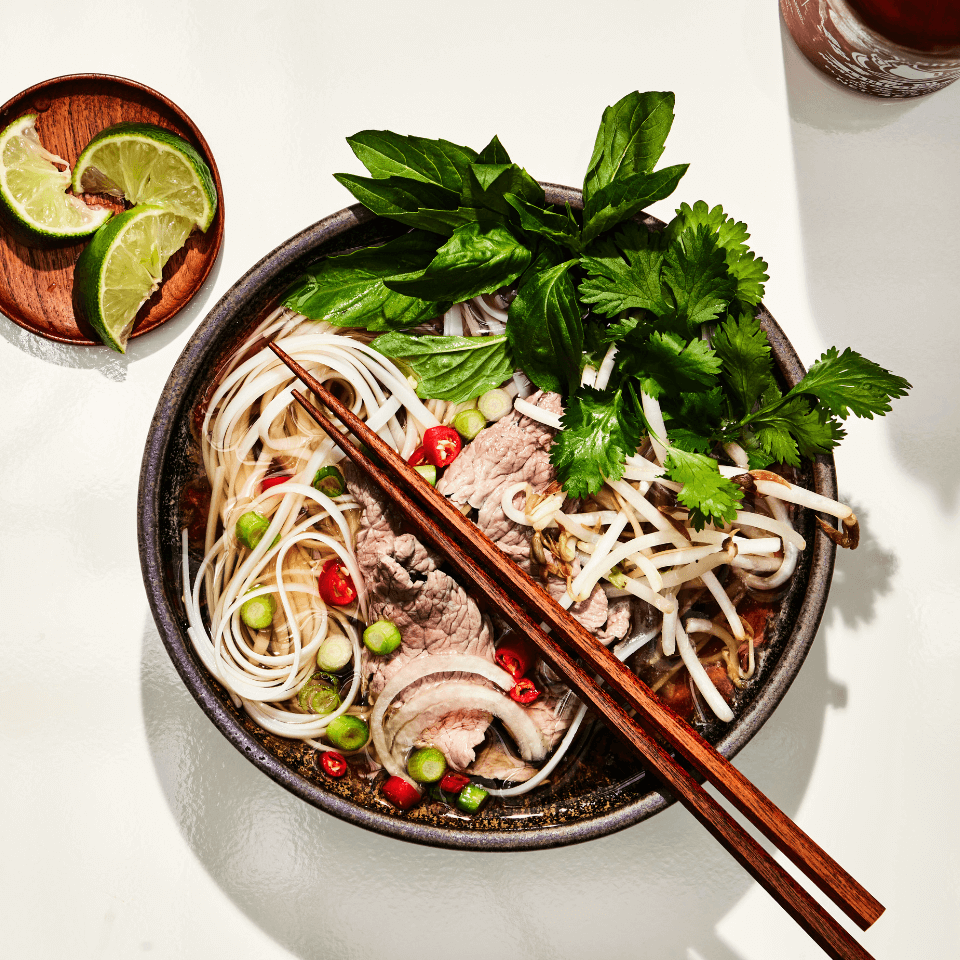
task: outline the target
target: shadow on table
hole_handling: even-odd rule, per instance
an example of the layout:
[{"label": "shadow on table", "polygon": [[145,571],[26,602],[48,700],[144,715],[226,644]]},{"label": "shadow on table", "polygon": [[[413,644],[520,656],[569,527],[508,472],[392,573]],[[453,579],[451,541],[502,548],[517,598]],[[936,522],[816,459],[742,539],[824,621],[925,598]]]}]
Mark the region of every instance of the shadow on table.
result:
[{"label": "shadow on table", "polygon": [[841,489],[840,498],[852,508],[860,523],[861,537],[857,550],[839,549],[830,594],[822,623],[827,630],[839,621],[849,628],[866,627],[874,620],[877,601],[892,590],[894,576],[898,568],[898,559],[895,553],[884,549],[879,543],[871,530],[869,512],[859,503],[851,498],[845,498]]},{"label": "shadow on table", "polygon": [[56,366],[78,369],[94,369],[110,381],[121,382],[127,380],[127,370],[130,365],[164,348],[192,326],[199,316],[203,315],[211,305],[203,294],[215,288],[223,257],[222,250],[200,291],[176,316],[148,333],[129,341],[126,353],[121,355],[105,346],[75,345],[52,341],[30,332],[16,324],[0,312],[0,336],[25,353]]},{"label": "shadow on table", "polygon": [[960,83],[913,101],[888,101],[857,94],[825,78],[801,55],[781,23],[784,67],[792,136],[807,285],[813,315],[826,345],[851,346],[914,384],[910,397],[896,402],[886,424],[895,456],[909,475],[932,489],[944,510],[955,507],[960,477],[960,434],[955,413],[960,406],[960,379],[955,372],[955,358],[960,351],[960,325],[957,321],[960,281],[957,259],[960,248]]},{"label": "shadow on table", "polygon": [[[577,846],[541,852],[486,854],[438,850],[380,837],[321,813],[277,786],[228,745],[195,704],[170,663],[150,617],[144,628],[141,679],[145,728],[159,782],[184,838],[215,882],[250,920],[298,958],[366,959],[388,956],[395,960],[455,955],[461,960],[499,956],[558,959],[696,956],[702,960],[740,960],[741,955],[718,928],[753,884],[729,856],[685,811],[675,806],[647,822],[610,837]],[[778,712],[738,759],[738,765],[790,815],[795,815],[807,787],[828,709],[845,706],[846,689],[829,679],[822,635]],[[843,602],[842,584],[833,602]]]}]

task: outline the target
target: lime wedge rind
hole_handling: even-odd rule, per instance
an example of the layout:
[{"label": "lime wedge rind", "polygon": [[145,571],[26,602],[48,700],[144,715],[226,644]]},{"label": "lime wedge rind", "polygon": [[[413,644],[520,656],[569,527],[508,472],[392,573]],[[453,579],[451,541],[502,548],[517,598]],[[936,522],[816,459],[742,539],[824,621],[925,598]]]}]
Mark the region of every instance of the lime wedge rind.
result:
[{"label": "lime wedge rind", "polygon": [[123,354],[139,310],[160,286],[164,267],[172,255],[184,245],[194,225],[192,221],[157,205],[140,205],[117,216],[96,233],[77,261],[74,277],[75,301],[79,311],[108,346]]},{"label": "lime wedge rind", "polygon": [[63,159],[45,149],[40,142],[36,129],[37,114],[27,114],[10,123],[0,134],[0,203],[6,216],[28,237],[48,241],[83,238],[94,232],[111,217],[112,211],[107,208],[89,206],[80,199],[65,192],[71,185],[69,166]]},{"label": "lime wedge rind", "polygon": [[150,124],[126,122],[109,127],[91,140],[78,159],[73,176],[74,192],[107,192],[124,197],[129,203],[158,205],[190,219],[204,232],[216,214],[217,192],[209,167],[194,147],[172,132]]}]

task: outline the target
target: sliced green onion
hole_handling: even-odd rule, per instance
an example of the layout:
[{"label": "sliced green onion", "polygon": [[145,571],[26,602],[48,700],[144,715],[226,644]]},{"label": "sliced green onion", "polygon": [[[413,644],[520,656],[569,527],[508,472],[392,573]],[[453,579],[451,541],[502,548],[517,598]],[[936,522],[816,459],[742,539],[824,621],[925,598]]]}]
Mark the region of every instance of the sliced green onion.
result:
[{"label": "sliced green onion", "polygon": [[338,468],[334,466],[329,466],[319,469],[312,482],[312,486],[320,492],[332,498],[338,497],[346,493],[346,485],[344,477]]},{"label": "sliced green onion", "polygon": [[[276,611],[276,601],[271,593],[249,599],[243,603],[240,609],[241,618],[246,625],[252,629],[261,630],[270,626]],[[255,585],[253,589],[258,589],[260,585]]]},{"label": "sliced green onion", "polygon": [[317,665],[323,671],[334,673],[344,668],[352,658],[353,651],[352,646],[348,638],[340,634],[334,634],[324,640],[317,653]]},{"label": "sliced green onion", "polygon": [[463,788],[458,795],[456,801],[458,808],[467,813],[476,813],[480,811],[489,798],[489,793],[478,785],[471,783]]},{"label": "sliced green onion", "polygon": [[353,751],[359,749],[365,745],[369,738],[369,728],[366,722],[361,718],[345,714],[334,719],[327,727],[326,736],[331,744],[341,750]]},{"label": "sliced green onion", "polygon": [[270,521],[260,514],[254,511],[247,511],[237,521],[235,528],[236,537],[241,543],[250,549],[254,549],[260,541],[270,525]]},{"label": "sliced green onion", "polygon": [[336,677],[324,672],[319,672],[312,675],[305,683],[298,693],[298,702],[303,710],[320,715],[331,713],[339,707],[341,702],[338,692],[339,683]]},{"label": "sliced green onion", "polygon": [[309,696],[307,708],[310,712],[319,715],[325,715],[333,712],[341,706],[341,700],[337,691],[331,687],[311,687],[312,692]]},{"label": "sliced green onion", "polygon": [[437,467],[426,464],[413,467],[417,472],[427,480],[432,486],[436,486],[437,476]]},{"label": "sliced green onion", "polygon": [[380,656],[390,654],[400,646],[402,638],[400,631],[392,621],[386,620],[380,620],[369,626],[364,630],[363,641],[367,648],[373,653]]},{"label": "sliced green onion", "polygon": [[627,578],[619,566],[619,564],[610,569],[607,575],[607,579],[616,587],[622,589],[626,587]]},{"label": "sliced green onion", "polygon": [[497,387],[481,395],[478,402],[478,410],[490,421],[497,421],[511,411],[513,407],[513,398],[504,390]]},{"label": "sliced green onion", "polygon": [[469,441],[474,439],[477,435],[486,425],[486,417],[482,412],[476,409],[468,409],[460,412],[453,418],[452,425],[463,438]]},{"label": "sliced green onion", "polygon": [[434,747],[415,750],[410,756],[407,763],[407,770],[412,779],[418,782],[429,784],[439,782],[443,777],[447,768],[447,762],[443,753]]}]

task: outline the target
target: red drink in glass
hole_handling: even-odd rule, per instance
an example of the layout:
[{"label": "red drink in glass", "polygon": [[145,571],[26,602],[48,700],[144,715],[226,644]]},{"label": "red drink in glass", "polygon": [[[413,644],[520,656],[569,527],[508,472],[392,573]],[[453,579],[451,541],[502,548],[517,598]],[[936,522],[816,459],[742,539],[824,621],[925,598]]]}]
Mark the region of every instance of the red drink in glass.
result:
[{"label": "red drink in glass", "polygon": [[784,20],[800,50],[812,63],[834,79],[863,93],[891,98],[920,96],[945,86],[960,77],[960,0],[779,0]]}]

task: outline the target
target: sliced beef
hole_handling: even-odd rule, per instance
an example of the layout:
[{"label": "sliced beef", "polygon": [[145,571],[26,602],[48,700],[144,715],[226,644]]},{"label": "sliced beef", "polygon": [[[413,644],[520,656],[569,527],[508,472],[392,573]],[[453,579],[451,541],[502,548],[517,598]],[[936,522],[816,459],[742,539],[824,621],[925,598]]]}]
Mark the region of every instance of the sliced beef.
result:
[{"label": "sliced beef", "polygon": [[606,623],[603,628],[596,633],[597,638],[606,646],[625,637],[630,629],[632,618],[633,603],[629,597],[622,597],[608,602]]},{"label": "sliced beef", "polygon": [[[555,431],[551,428],[520,414],[514,410],[479,434],[445,471],[437,486],[438,490],[454,502],[480,508],[492,498],[498,502],[504,486],[521,481],[529,482],[535,489],[545,487],[555,476],[548,457]],[[539,393],[529,398],[530,402],[553,413],[563,412],[559,394]]]},{"label": "sliced beef", "polygon": [[495,740],[485,747],[470,768],[470,772],[477,776],[490,779],[496,779],[514,783],[524,783],[538,772],[538,768],[515,756],[499,741]]},{"label": "sliced beef", "polygon": [[[361,668],[367,692],[375,699],[391,678],[410,661],[424,654],[458,653],[480,656],[493,661],[494,648],[488,622],[460,585],[438,567],[436,558],[412,534],[399,532],[399,520],[352,467],[344,469],[350,491],[364,510],[356,540],[356,555],[368,593],[370,620],[388,619],[398,626],[403,638],[400,648],[390,657],[378,657],[363,648]],[[490,720],[486,713],[457,711],[425,718],[431,742],[445,753],[452,765],[455,757],[464,766],[473,760],[475,746],[482,740]],[[408,696],[434,682],[427,680],[410,689]],[[460,679],[462,674],[448,674],[445,679]]]},{"label": "sliced beef", "polygon": [[492,718],[486,711],[457,709],[451,712],[448,707],[437,707],[424,712],[415,720],[420,730],[413,744],[418,747],[432,746],[442,751],[452,769],[465,771],[475,760],[475,748],[483,741]]}]

